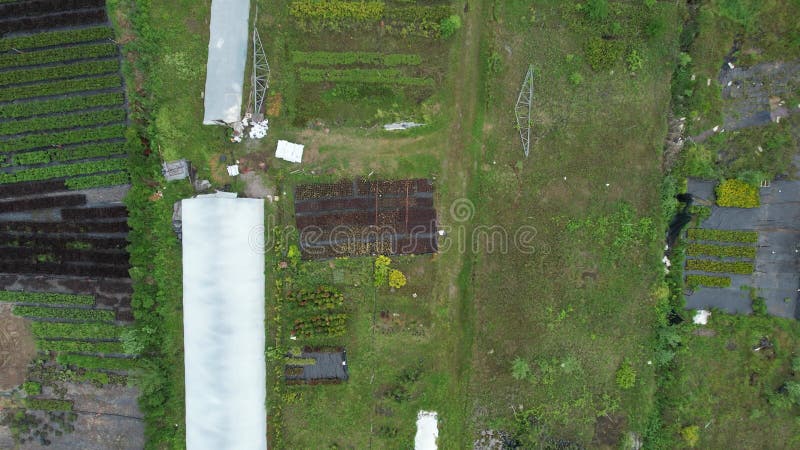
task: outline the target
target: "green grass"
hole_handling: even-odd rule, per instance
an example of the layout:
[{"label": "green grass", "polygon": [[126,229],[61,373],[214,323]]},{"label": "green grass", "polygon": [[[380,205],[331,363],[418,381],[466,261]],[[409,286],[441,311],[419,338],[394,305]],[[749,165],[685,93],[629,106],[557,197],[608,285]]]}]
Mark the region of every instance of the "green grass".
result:
[{"label": "green grass", "polygon": [[[713,334],[694,334],[685,329],[682,348],[676,359],[679,370],[665,384],[665,394],[668,399],[664,420],[666,429],[680,443],[679,431],[685,426],[698,425],[700,429],[700,440],[695,448],[749,448],[762,447],[766,442],[770,448],[796,448],[800,443],[800,426],[796,419],[799,407],[785,402],[786,395],[776,392],[785,382],[797,381],[797,375],[792,375],[792,361],[800,350],[796,337],[800,331],[795,320],[748,316],[733,316],[714,312],[707,327]],[[768,337],[774,348],[753,352],[763,336]]]}]

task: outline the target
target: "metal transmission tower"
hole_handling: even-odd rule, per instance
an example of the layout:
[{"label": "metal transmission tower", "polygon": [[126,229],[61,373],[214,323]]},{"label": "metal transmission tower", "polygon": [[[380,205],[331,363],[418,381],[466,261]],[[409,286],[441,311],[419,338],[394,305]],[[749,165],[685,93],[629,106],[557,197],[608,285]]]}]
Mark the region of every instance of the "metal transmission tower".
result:
[{"label": "metal transmission tower", "polygon": [[531,122],[531,116],[533,95],[533,64],[531,64],[528,70],[522,85],[515,108],[515,112],[517,127],[519,131],[525,157],[528,157],[530,146]]},{"label": "metal transmission tower", "polygon": [[263,119],[263,114],[262,109],[269,85],[270,69],[262,43],[259,34],[254,24],[253,37],[253,61],[252,82],[254,95],[253,96],[253,110],[254,118],[259,121]]}]

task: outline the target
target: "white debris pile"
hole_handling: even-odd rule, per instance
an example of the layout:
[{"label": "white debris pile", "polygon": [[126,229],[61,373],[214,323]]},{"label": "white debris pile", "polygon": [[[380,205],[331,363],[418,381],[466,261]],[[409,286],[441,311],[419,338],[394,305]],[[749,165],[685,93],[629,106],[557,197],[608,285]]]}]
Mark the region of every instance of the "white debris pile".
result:
[{"label": "white debris pile", "polygon": [[424,411],[419,411],[417,421],[417,432],[415,438],[414,450],[437,450],[438,426],[438,416],[436,412]]},{"label": "white debris pile", "polygon": [[693,318],[693,323],[696,324],[702,325],[706,325],[711,314],[711,312],[706,310],[698,310]]},{"label": "white debris pile", "polygon": [[268,129],[269,129],[268,124],[268,120],[264,119],[263,121],[259,122],[253,122],[251,128],[249,132],[249,137],[252,139],[261,139],[266,137]]}]

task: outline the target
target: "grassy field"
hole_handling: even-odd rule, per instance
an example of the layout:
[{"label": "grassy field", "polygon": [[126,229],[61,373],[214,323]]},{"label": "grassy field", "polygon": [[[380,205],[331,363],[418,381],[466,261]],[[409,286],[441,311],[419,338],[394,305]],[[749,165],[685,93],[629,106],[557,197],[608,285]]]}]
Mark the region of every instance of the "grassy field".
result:
[{"label": "grassy field", "polygon": [[[797,421],[797,405],[790,400],[785,387],[797,382],[798,361],[796,356],[799,349],[796,337],[799,331],[797,321],[773,318],[732,316],[714,312],[707,327],[686,326],[684,348],[675,360],[679,368],[665,385],[666,408],[664,418],[666,427],[676,436],[688,427],[699,427],[696,448],[796,448],[800,443],[800,425]],[[772,346],[757,351],[753,350],[763,345],[761,338],[766,338]]]},{"label": "grassy field", "polygon": [[[471,392],[475,397],[475,430],[520,430],[517,437],[538,443],[557,438],[582,445],[617,447],[626,430],[642,433],[651,411],[655,380],[649,348],[653,337],[655,293],[659,276],[660,243],[659,158],[669,104],[669,81],[677,51],[677,10],[668,3],[657,3],[655,12],[617,2],[605,22],[621,24],[624,41],[644,58],[644,65],[632,74],[620,55],[606,70],[594,71],[587,64],[583,43],[606,25],[589,23],[582,12],[560,2],[538,2],[533,8],[527,1],[494,2],[489,27],[493,32],[482,58],[499,59],[496,72],[488,78],[484,149],[479,168],[478,220],[483,224],[504,226],[510,236],[523,226],[535,230],[531,253],[480,251],[474,275],[476,325]],[[536,72],[531,155],[525,160],[514,125],[513,107],[525,70],[531,62]],[[665,31],[649,39],[638,30],[649,13],[664,20]],[[623,390],[615,380],[617,372],[628,361],[637,375],[633,386]],[[537,419],[534,426],[523,420],[521,427],[514,423],[512,410],[520,417]],[[513,371],[512,365],[527,368]]]}]

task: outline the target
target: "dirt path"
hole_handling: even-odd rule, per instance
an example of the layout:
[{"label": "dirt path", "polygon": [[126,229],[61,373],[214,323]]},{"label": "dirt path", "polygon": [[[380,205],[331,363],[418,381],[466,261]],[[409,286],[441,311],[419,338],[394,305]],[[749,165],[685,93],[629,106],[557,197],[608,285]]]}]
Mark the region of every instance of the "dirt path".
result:
[{"label": "dirt path", "polygon": [[20,385],[25,380],[27,365],[36,353],[35,344],[26,320],[12,314],[10,304],[0,304],[0,391],[8,390]]},{"label": "dirt path", "polygon": [[[439,206],[441,223],[446,226],[463,226],[467,232],[463,235],[468,236],[472,225],[468,222],[456,223],[450,215],[450,207],[456,200],[468,198],[472,190],[472,176],[477,166],[480,153],[480,135],[474,135],[473,130],[482,130],[482,116],[478,115],[479,99],[481,22],[483,18],[484,2],[472,1],[464,18],[462,41],[457,48],[452,67],[452,123],[447,150],[442,162],[442,175],[439,180],[441,196]],[[453,326],[449,329],[440,331],[442,337],[452,348],[451,373],[453,377],[450,390],[454,398],[465,399],[459,411],[444,411],[444,413],[454,415],[441,423],[443,439],[453,448],[468,448],[472,446],[472,431],[470,427],[471,404],[466,400],[473,341],[473,326],[471,277],[473,256],[469,251],[462,253],[454,245],[450,250],[440,254],[437,278],[439,282],[436,288],[435,297],[440,303],[446,303],[451,314]]]}]

